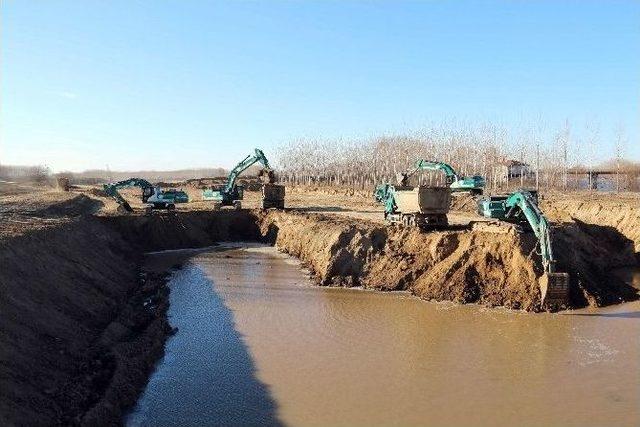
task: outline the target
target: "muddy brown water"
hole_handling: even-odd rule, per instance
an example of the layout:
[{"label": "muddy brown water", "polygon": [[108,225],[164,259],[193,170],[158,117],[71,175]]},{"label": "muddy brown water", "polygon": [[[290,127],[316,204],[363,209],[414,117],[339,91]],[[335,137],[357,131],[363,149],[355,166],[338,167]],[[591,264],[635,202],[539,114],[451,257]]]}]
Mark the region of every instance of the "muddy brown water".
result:
[{"label": "muddy brown water", "polygon": [[167,343],[165,355],[132,413],[125,419],[128,425],[368,425],[640,425],[640,302],[596,310],[584,310],[555,314],[529,314],[499,309],[426,302],[404,294],[315,287],[296,261],[271,248],[252,244],[233,244],[206,251],[160,253],[149,257],[150,266],[163,266],[189,256],[184,268],[172,273],[170,323],[180,329]]}]

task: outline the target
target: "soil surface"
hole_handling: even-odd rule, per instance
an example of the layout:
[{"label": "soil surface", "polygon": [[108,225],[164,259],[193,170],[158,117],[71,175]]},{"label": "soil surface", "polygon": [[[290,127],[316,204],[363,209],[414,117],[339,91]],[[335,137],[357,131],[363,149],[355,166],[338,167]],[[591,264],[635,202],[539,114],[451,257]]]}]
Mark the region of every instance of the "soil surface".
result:
[{"label": "soil surface", "polygon": [[[192,188],[194,202],[177,206],[176,213],[158,212],[146,216],[136,189],[122,192],[134,208],[134,214],[123,215],[117,211],[117,204],[97,187],[76,187],[67,193],[33,185],[1,183],[0,188],[0,322],[0,420],[4,424],[69,424],[120,423],[122,413],[134,403],[163,347],[169,328],[166,321],[167,297],[163,276],[142,271],[142,255],[145,251],[209,246],[225,240],[263,240],[299,258],[310,268],[319,284],[327,286],[358,286],[382,290],[407,290],[422,298],[502,306],[533,311],[541,309],[537,280],[542,270],[532,237],[506,226],[474,228],[469,223],[483,221],[473,211],[474,200],[456,195],[450,216],[451,230],[429,233],[383,224],[382,210],[367,192],[345,189],[287,188],[286,212],[252,210],[211,212],[210,203],[196,200],[198,190]],[[542,207],[554,224],[554,241],[560,269],[571,274],[571,307],[598,306],[638,299],[637,290],[609,272],[612,268],[637,265],[640,244],[639,195],[542,195]],[[258,208],[259,192],[246,191],[243,208]]]}]

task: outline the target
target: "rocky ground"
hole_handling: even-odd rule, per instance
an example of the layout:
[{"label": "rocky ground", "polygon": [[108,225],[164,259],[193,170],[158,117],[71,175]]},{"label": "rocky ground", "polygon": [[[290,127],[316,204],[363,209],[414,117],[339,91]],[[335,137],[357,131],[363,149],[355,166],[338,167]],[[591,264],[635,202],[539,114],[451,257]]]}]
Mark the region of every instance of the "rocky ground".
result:
[{"label": "rocky ground", "polygon": [[[327,286],[360,286],[382,290],[407,290],[422,298],[499,306],[535,311],[541,310],[537,279],[541,273],[540,257],[535,253],[535,240],[508,227],[474,229],[469,223],[483,220],[475,215],[475,202],[468,196],[455,196],[450,221],[453,229],[429,233],[384,224],[381,207],[375,204],[369,192],[324,188],[287,188],[287,211],[259,212],[259,192],[245,192],[244,211],[226,210],[211,214],[209,202],[198,201],[199,190],[191,185],[188,190],[194,202],[178,206],[175,213],[156,213],[146,216],[135,189],[123,192],[136,211],[125,216],[117,212],[117,205],[97,187],[81,187],[65,193],[35,185],[0,183],[0,323],[3,329],[0,340],[0,420],[5,424],[69,424],[120,423],[122,413],[135,401],[170,331],[166,318],[167,293],[162,275],[141,270],[144,251],[208,246],[224,240],[266,240],[302,260],[312,270],[319,284]],[[560,269],[572,275],[571,307],[599,306],[637,299],[637,290],[611,275],[611,268],[637,265],[640,248],[640,196],[603,194],[541,194],[541,208],[554,223],[554,241]]]}]

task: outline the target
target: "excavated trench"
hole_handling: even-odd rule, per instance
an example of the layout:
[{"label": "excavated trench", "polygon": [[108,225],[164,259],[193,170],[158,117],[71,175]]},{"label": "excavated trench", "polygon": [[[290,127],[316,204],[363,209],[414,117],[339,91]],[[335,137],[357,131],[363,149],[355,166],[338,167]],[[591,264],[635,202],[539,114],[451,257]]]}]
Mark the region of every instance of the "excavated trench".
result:
[{"label": "excavated trench", "polygon": [[[102,219],[133,246],[142,251],[203,247],[222,241],[259,241],[274,245],[280,250],[298,258],[310,269],[319,285],[328,286],[361,287],[386,291],[409,291],[422,299],[499,306],[530,311],[541,311],[538,279],[543,272],[534,236],[508,227],[497,227],[492,232],[468,229],[424,233],[405,227],[387,227],[380,224],[326,215],[274,210],[269,212],[253,211],[191,212],[174,215],[111,217]],[[637,290],[608,273],[612,268],[636,265],[636,254],[633,242],[614,228],[577,221],[558,228],[554,236],[559,271],[568,272],[572,280],[569,307],[599,306],[638,299]]]},{"label": "excavated trench", "polygon": [[[414,230],[325,215],[280,211],[259,212],[249,210],[106,217],[81,216],[52,227],[14,238],[0,248],[2,293],[0,303],[0,319],[4,328],[0,341],[0,357],[2,361],[0,421],[4,424],[24,423],[28,424],[120,422],[122,415],[134,402],[144,386],[156,360],[162,355],[164,343],[171,330],[166,320],[167,298],[164,276],[140,271],[143,252],[212,246],[221,241],[257,241],[273,244],[280,250],[299,258],[310,270],[320,286],[361,287],[386,291],[405,290],[423,299],[500,306],[531,311],[541,310],[537,278],[543,273],[532,236],[511,231],[485,232],[462,230],[421,233]],[[556,231],[556,249],[561,270],[571,274],[571,307],[598,306],[637,299],[637,290],[607,272],[613,267],[636,265],[635,243],[614,228],[578,222]]]}]

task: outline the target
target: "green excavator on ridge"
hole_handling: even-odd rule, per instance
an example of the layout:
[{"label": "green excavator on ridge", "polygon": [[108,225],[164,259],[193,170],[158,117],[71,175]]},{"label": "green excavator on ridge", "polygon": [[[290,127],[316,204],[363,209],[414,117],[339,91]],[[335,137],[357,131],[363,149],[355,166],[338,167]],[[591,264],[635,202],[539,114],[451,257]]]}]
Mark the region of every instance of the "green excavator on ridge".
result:
[{"label": "green excavator on ridge", "polygon": [[175,209],[175,205],[181,203],[187,203],[189,200],[187,193],[181,190],[172,189],[164,190],[157,186],[155,186],[146,180],[141,178],[129,178],[129,179],[117,182],[109,183],[102,186],[106,194],[116,200],[120,208],[127,212],[132,212],[133,210],[129,203],[123,197],[118,190],[130,187],[138,187],[142,189],[142,202],[147,204],[148,208],[153,209],[165,209],[170,210]]},{"label": "green excavator on ridge", "polygon": [[479,214],[484,217],[491,218],[519,225],[525,230],[533,232],[537,238],[539,251],[545,273],[539,278],[542,304],[547,307],[554,308],[559,308],[567,305],[569,297],[569,277],[568,273],[556,272],[556,265],[557,261],[553,253],[550,224],[538,206],[537,192],[528,190],[519,190],[507,195],[486,196],[479,199],[477,203]]},{"label": "green excavator on ridge", "polygon": [[260,171],[259,176],[263,184],[272,184],[275,180],[275,174],[262,150],[256,148],[253,153],[247,156],[232,169],[228,175],[226,183],[220,187],[202,190],[202,197],[204,201],[214,201],[214,209],[219,209],[223,206],[232,206],[236,209],[241,209],[241,201],[243,198],[244,187],[235,183],[240,174],[256,163],[260,163],[263,167]]}]

